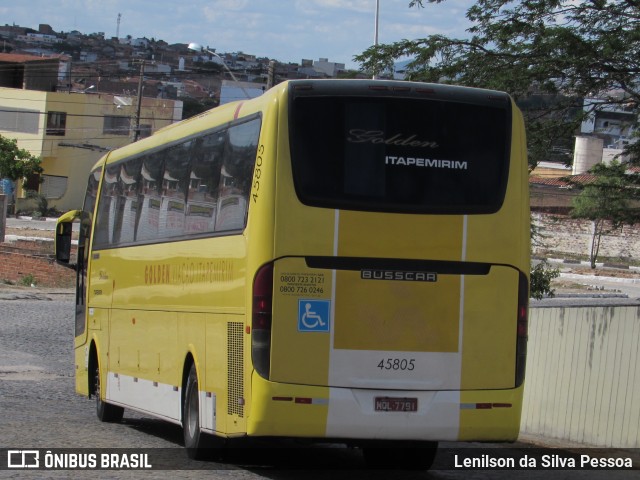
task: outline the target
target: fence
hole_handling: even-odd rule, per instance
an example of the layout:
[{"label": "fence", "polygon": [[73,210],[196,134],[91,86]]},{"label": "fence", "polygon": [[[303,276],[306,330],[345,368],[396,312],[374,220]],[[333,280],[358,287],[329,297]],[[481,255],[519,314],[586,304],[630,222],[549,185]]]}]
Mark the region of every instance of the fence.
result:
[{"label": "fence", "polygon": [[640,305],[616,306],[531,308],[526,382],[521,427],[521,432],[605,447],[640,448]]}]

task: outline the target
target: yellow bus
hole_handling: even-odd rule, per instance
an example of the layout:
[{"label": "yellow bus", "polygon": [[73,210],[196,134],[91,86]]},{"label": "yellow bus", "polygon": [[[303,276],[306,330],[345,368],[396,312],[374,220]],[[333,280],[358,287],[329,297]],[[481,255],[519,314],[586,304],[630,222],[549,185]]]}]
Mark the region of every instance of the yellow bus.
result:
[{"label": "yellow bus", "polygon": [[[291,438],[338,442],[362,448],[369,463],[396,461],[428,468],[439,441],[513,441],[518,436],[525,366],[529,277],[529,211],[525,135],[521,113],[506,93],[452,86],[377,80],[297,80],[279,84],[258,98],[221,106],[105,155],[90,175],[84,208],[61,216],[57,225],[56,254],[59,261],[77,268],[75,359],[77,393],[97,399],[97,415],[103,421],[119,421],[125,407],[181,425],[188,454],[197,459],[215,439],[215,445],[240,437]],[[71,223],[78,218],[81,225],[76,266],[70,263]]]}]

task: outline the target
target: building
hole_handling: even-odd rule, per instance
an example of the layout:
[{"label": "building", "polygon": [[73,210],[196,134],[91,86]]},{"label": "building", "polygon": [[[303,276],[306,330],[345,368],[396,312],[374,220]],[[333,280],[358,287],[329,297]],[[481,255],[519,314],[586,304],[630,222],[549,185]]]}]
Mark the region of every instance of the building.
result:
[{"label": "building", "polygon": [[60,67],[61,56],[51,57],[41,57],[30,55],[21,55],[0,53],[0,87],[6,87],[20,89],[50,91],[55,91],[58,82]]},{"label": "building", "polygon": [[[51,92],[13,88],[0,88],[0,135],[18,140],[18,146],[41,158],[44,171],[40,179],[30,179],[27,189],[37,190],[49,200],[49,206],[61,211],[81,208],[89,172],[97,160],[108,151],[132,142],[137,112],[137,97],[124,97],[115,95],[71,92]],[[182,102],[174,100],[150,98],[144,97],[141,102],[140,117],[140,131],[142,137],[147,136],[159,129],[181,119],[182,115]],[[29,203],[22,188],[18,186],[16,193],[16,210],[29,210]]]},{"label": "building", "polygon": [[635,120],[637,116],[637,109],[635,104],[631,101],[624,103],[622,97],[619,104],[611,104],[604,100],[595,98],[587,98],[584,102],[584,111],[594,111],[582,124],[580,132],[584,135],[592,135],[603,139],[603,146],[606,148],[624,148],[629,142],[635,134]]},{"label": "building", "polygon": [[619,98],[619,103],[610,103],[610,101],[596,98],[585,98],[583,107],[586,112],[592,112],[582,123],[580,133],[577,137],[574,151],[573,174],[577,175],[585,172],[598,163],[609,163],[613,160],[624,162],[629,161],[628,157],[623,155],[624,149],[631,143],[636,141],[635,137],[636,133],[635,125],[638,112],[635,103],[631,101],[624,103],[624,94],[620,92],[611,92],[612,98]]},{"label": "building", "polygon": [[14,39],[21,35],[26,35],[28,30],[27,28],[14,25],[5,24],[4,26],[0,26],[0,37],[8,39]]},{"label": "building", "polygon": [[55,35],[51,35],[39,33],[27,33],[26,35],[17,37],[17,40],[25,42],[29,44],[49,45],[53,45],[62,41]]},{"label": "building", "polygon": [[346,69],[344,63],[329,62],[327,58],[321,58],[317,61],[313,61],[313,68],[317,71],[321,72],[328,77],[332,78],[336,78],[340,72],[344,72]]}]

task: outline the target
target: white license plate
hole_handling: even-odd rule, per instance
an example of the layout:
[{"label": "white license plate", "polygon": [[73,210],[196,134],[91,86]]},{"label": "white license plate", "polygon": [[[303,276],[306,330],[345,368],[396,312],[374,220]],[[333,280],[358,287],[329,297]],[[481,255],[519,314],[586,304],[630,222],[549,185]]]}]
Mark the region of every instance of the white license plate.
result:
[{"label": "white license plate", "polygon": [[384,412],[416,412],[418,409],[418,403],[417,398],[406,398],[384,397],[376,397],[374,400],[375,411]]}]

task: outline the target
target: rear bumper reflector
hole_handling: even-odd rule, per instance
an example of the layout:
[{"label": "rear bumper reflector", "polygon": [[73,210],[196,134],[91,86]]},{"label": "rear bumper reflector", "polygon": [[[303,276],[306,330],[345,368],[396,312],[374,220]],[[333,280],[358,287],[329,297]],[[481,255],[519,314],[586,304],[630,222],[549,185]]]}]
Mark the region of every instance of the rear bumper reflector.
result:
[{"label": "rear bumper reflector", "polygon": [[501,408],[512,408],[513,405],[509,403],[460,403],[460,410],[473,409],[484,410],[488,409]]}]

